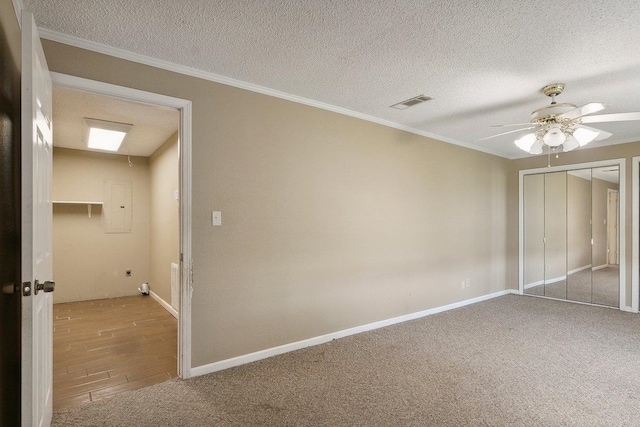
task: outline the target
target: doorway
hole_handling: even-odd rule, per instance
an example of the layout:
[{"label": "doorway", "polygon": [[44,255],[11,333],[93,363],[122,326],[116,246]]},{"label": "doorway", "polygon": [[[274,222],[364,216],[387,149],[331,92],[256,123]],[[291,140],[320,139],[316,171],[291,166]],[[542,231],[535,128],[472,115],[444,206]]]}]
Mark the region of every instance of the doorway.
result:
[{"label": "doorway", "polygon": [[[139,316],[145,310],[151,318],[145,320],[156,326],[155,336],[147,335],[146,339],[157,343],[162,340],[158,327],[177,323],[177,342],[172,345],[178,357],[172,372],[183,378],[190,378],[190,281],[190,238],[191,222],[190,195],[191,181],[190,102],[163,96],[59,74],[51,73],[55,91],[70,91],[85,97],[105,96],[114,102],[143,103],[143,107],[171,110],[175,113],[178,126],[150,156],[144,156],[129,147],[119,155],[81,152],[68,147],[54,148],[54,163],[59,150],[61,160],[66,161],[74,157],[82,157],[88,169],[95,169],[95,163],[119,162],[121,167],[130,171],[129,175],[139,175],[146,168],[149,182],[154,181],[151,176],[155,168],[155,176],[165,176],[154,163],[166,162],[166,153],[173,151],[175,155],[174,160],[175,184],[162,183],[166,188],[159,190],[150,185],[147,191],[140,191],[140,182],[136,183],[136,178],[126,179],[116,176],[101,180],[100,195],[109,197],[58,197],[54,194],[54,214],[63,212],[62,223],[80,219],[87,223],[93,221],[94,232],[113,241],[120,237],[133,234],[127,226],[146,223],[135,216],[144,213],[145,198],[135,200],[135,194],[147,197],[148,211],[154,209],[150,194],[158,191],[170,197],[162,203],[172,204],[170,209],[157,209],[163,212],[170,210],[175,212],[175,245],[168,249],[166,244],[157,240],[159,233],[152,232],[166,226],[167,218],[157,218],[155,227],[150,218],[144,226],[148,228],[146,247],[150,255],[153,250],[166,248],[165,252],[171,252],[171,262],[167,262],[162,275],[166,285],[160,292],[159,279],[150,272],[152,261],[138,262],[138,267],[111,267],[115,285],[107,289],[81,287],[82,300],[110,301],[117,311],[142,301],[144,309],[133,308],[139,317],[134,322],[141,324],[146,321]],[[108,230],[109,226],[119,221],[130,210],[130,222],[125,224],[124,230]],[[57,277],[58,285],[55,292],[63,298],[68,298],[63,292],[65,280]],[[150,296],[142,296],[138,290],[144,282],[150,285]],[[120,248],[121,253],[131,249],[130,244],[124,243]],[[128,199],[127,184],[133,188],[133,198]],[[148,371],[150,367],[141,359],[139,367]],[[133,264],[136,256],[130,253],[126,258]],[[76,262],[76,269],[81,270],[87,266]],[[97,242],[85,235],[85,243]],[[155,259],[163,259],[163,254],[155,254]],[[118,384],[123,389],[131,389],[125,384]],[[54,263],[58,251],[54,245]],[[131,203],[131,210],[121,207]],[[86,112],[89,104],[85,103],[82,108]],[[119,193],[122,183],[126,189]],[[124,201],[117,198],[118,194],[124,197]],[[153,342],[146,342],[153,349]],[[78,226],[79,222],[66,226]],[[104,303],[96,304],[104,309]],[[57,396],[54,390],[54,405]],[[55,127],[65,123],[56,123]]]}]

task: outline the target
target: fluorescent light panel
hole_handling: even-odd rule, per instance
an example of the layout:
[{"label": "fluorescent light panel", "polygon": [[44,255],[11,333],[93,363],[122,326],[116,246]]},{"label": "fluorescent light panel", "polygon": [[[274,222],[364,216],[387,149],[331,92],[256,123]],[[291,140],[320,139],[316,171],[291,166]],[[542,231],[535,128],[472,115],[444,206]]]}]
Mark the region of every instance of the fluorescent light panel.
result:
[{"label": "fluorescent light panel", "polygon": [[88,133],[87,142],[88,148],[112,152],[117,152],[125,138],[132,125],[128,124],[85,118],[85,121],[89,129]]},{"label": "fluorescent light panel", "polygon": [[96,128],[90,128],[88,142],[88,147],[90,148],[108,151],[117,152],[126,135],[126,132],[115,131]]}]

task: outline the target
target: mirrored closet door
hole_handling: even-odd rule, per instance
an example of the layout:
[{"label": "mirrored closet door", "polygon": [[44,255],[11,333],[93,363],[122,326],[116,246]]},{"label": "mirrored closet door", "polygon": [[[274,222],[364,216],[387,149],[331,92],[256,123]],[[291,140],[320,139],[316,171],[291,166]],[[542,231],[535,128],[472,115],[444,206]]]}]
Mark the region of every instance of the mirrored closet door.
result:
[{"label": "mirrored closet door", "polygon": [[524,293],[528,294],[588,303],[618,307],[620,283],[619,266],[619,166],[614,166],[525,175],[523,177],[523,265]]}]

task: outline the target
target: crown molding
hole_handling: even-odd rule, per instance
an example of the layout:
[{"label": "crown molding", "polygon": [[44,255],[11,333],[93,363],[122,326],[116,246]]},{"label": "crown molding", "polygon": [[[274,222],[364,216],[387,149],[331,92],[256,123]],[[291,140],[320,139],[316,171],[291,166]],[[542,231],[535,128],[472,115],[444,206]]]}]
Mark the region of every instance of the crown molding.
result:
[{"label": "crown molding", "polygon": [[162,60],[106,45],[44,28],[39,28],[39,33],[42,38],[56,42],[142,64],[189,76],[198,78],[258,93],[279,98],[298,103],[349,116],[443,142],[505,158],[511,158],[499,152],[472,144],[445,137],[398,123],[344,108],[291,94],[243,81]]}]

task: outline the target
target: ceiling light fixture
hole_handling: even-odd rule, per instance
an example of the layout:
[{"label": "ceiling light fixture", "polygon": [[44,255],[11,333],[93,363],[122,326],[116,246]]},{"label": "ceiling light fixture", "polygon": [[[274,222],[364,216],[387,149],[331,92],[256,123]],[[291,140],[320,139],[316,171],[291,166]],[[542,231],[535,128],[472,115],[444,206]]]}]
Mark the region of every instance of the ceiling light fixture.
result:
[{"label": "ceiling light fixture", "polygon": [[559,151],[560,147],[564,153],[586,145],[598,137],[601,133],[582,127],[577,128],[555,124],[550,124],[532,133],[527,134],[514,141],[515,145],[522,150],[531,154],[541,154],[545,145],[551,151]]},{"label": "ceiling light fixture", "polygon": [[124,140],[127,134],[134,125],[129,124],[86,118],[85,119],[88,128],[87,139],[87,147],[93,149],[112,152],[117,152]]}]

